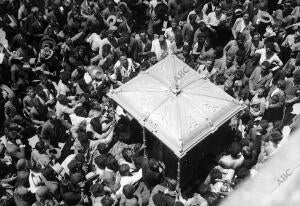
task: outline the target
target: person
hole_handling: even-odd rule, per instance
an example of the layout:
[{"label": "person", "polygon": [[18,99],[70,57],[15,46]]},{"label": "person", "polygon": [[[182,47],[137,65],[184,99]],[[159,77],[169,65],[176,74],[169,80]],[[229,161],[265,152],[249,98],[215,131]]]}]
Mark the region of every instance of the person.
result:
[{"label": "person", "polygon": [[229,150],[229,154],[224,156],[220,158],[219,163],[222,167],[229,169],[236,169],[239,167],[243,164],[244,158],[242,154],[241,153],[241,149],[239,144],[233,143],[230,148]]},{"label": "person", "polygon": [[174,18],[171,23],[171,27],[167,28],[164,33],[164,34],[166,38],[167,39],[171,42],[169,43],[173,43],[175,41],[175,37],[179,32],[180,34],[180,29],[177,24],[177,22]]},{"label": "person", "polygon": [[208,14],[216,10],[216,7],[219,6],[219,0],[215,0],[211,1],[205,4],[204,5],[202,10],[205,15],[208,16]]},{"label": "person", "polygon": [[264,86],[260,86],[262,87],[258,88],[257,92],[253,97],[250,103],[250,111],[251,115],[255,118],[264,116],[264,113],[266,109],[266,101],[265,94],[266,90]]},{"label": "person", "polygon": [[132,60],[132,59],[126,57],[128,56],[125,55],[121,55],[120,58],[120,60],[115,63],[117,64],[114,65],[116,80],[122,83],[124,83],[128,81],[135,76],[136,72],[137,72],[140,65]]},{"label": "person", "polygon": [[269,71],[271,65],[270,64],[268,61],[266,61],[262,63],[261,66],[256,68],[251,75],[249,79],[249,89],[251,94],[254,95],[259,87],[260,86],[264,86],[268,87],[268,85],[269,85],[273,75]]},{"label": "person", "polygon": [[283,116],[283,108],[285,99],[285,95],[284,91],[286,86],[285,80],[279,80],[272,88],[271,86],[269,93],[267,97],[266,108],[266,113],[265,118],[269,121],[273,121],[282,120]]},{"label": "person", "polygon": [[273,43],[271,42],[269,42],[265,44],[265,48],[260,49],[255,52],[258,53],[261,55],[260,60],[260,64],[261,64],[265,61],[267,61],[272,64],[272,63],[276,63],[279,66],[283,66],[283,64],[282,62],[275,52],[275,48]]},{"label": "person", "polygon": [[152,41],[151,53],[152,52],[154,52],[158,61],[164,58],[169,54],[171,53],[171,44],[169,40],[164,38],[166,37],[163,35],[159,35],[159,38]]},{"label": "person", "polygon": [[[242,33],[246,36],[250,36],[251,22],[249,18],[249,14],[247,13],[245,13],[242,18],[237,18],[232,28],[232,34],[234,38],[236,38],[238,33]],[[246,38],[247,39],[250,37]]]},{"label": "person", "polygon": [[211,81],[214,82],[215,80],[215,76],[217,72],[217,71],[214,67],[214,60],[215,62],[214,58],[210,58],[212,59],[207,59],[205,63],[205,64],[198,65],[200,66],[198,67],[197,71],[203,78],[207,78]]},{"label": "person", "polygon": [[41,141],[36,143],[35,148],[32,152],[31,155],[31,163],[33,167],[33,168],[42,169],[46,167],[50,162],[51,161],[50,157],[46,152],[46,147],[44,143],[44,142]]}]

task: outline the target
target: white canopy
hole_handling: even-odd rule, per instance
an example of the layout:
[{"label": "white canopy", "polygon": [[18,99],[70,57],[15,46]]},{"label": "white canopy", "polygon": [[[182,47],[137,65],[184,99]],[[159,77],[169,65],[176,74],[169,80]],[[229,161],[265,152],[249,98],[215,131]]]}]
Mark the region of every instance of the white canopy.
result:
[{"label": "white canopy", "polygon": [[170,55],[144,72],[141,72],[138,76],[111,92],[109,96],[136,119],[141,125],[145,127],[155,135],[180,158],[184,156],[188,151],[236,114],[243,108],[236,100],[208,80],[204,79],[195,71],[175,56]]}]

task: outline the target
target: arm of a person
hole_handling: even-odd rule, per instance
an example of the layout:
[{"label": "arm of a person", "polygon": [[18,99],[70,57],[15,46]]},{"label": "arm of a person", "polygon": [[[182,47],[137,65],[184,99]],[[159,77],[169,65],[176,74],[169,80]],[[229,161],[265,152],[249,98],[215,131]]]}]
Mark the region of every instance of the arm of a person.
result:
[{"label": "arm of a person", "polygon": [[232,34],[234,38],[235,40],[237,35],[236,29],[239,22],[237,21],[239,20],[236,20],[231,30],[232,32]]},{"label": "arm of a person", "polygon": [[200,32],[201,33],[202,32],[198,29],[197,29],[194,35],[193,41],[195,44],[198,40],[198,36]]},{"label": "arm of a person", "polygon": [[208,4],[206,3],[203,7],[202,11],[205,16],[207,13],[208,8]]},{"label": "arm of a person", "polygon": [[46,122],[43,121],[40,121],[35,119],[31,119],[32,122],[37,125],[42,125]]},{"label": "arm of a person", "polygon": [[282,65],[283,67],[283,63],[280,58],[276,55],[276,58],[274,60],[277,64],[277,65],[281,67]]},{"label": "arm of a person", "polygon": [[140,170],[131,176],[130,175],[130,180],[129,180],[131,184],[133,184],[139,181],[142,177],[142,169],[140,169]]},{"label": "arm of a person", "polygon": [[97,145],[101,143],[108,144],[112,141],[114,134],[113,136],[114,132],[114,126],[112,129],[108,131],[107,137],[104,139],[105,138],[97,140],[96,143]]},{"label": "arm of a person", "polygon": [[249,89],[250,93],[252,91],[254,91],[254,86],[253,81],[255,73],[255,70],[254,70],[251,75],[249,79]]},{"label": "arm of a person", "polygon": [[258,116],[261,115],[263,115],[265,111],[266,107],[266,106],[265,102],[261,102],[260,104],[260,108]]},{"label": "arm of a person", "polygon": [[[64,114],[70,114],[74,113],[75,108],[78,107],[77,105],[73,108],[71,108],[67,106],[64,105],[62,108],[64,110],[62,110]],[[81,106],[80,104],[79,106]]]},{"label": "arm of a person", "polygon": [[192,54],[196,55],[200,55],[201,53],[202,52],[197,52],[198,47],[198,43],[197,43],[195,44],[194,44],[192,52]]},{"label": "arm of a person", "polygon": [[224,50],[225,55],[231,46],[232,42],[233,41],[230,41],[225,45]]},{"label": "arm of a person", "polygon": [[101,139],[105,139],[111,132],[112,128],[111,127],[108,131],[104,132],[101,134],[98,133],[94,131],[92,131],[93,133],[94,138],[100,140]]}]

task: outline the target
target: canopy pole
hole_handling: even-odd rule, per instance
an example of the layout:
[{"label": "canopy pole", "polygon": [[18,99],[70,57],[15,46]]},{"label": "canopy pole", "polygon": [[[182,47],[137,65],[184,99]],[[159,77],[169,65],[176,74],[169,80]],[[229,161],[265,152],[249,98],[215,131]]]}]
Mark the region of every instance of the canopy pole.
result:
[{"label": "canopy pole", "polygon": [[180,188],[181,172],[181,160],[182,159],[178,158],[177,167],[177,188]]},{"label": "canopy pole", "polygon": [[[143,143],[146,147],[146,131],[144,126],[142,127],[143,129]],[[146,148],[144,148],[144,157],[147,158]]]}]

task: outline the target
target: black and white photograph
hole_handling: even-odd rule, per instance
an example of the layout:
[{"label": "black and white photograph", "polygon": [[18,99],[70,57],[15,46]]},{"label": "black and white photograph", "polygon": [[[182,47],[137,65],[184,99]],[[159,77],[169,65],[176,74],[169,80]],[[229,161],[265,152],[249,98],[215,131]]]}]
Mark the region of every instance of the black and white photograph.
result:
[{"label": "black and white photograph", "polygon": [[0,0],[0,206],[300,206],[300,0]]}]

